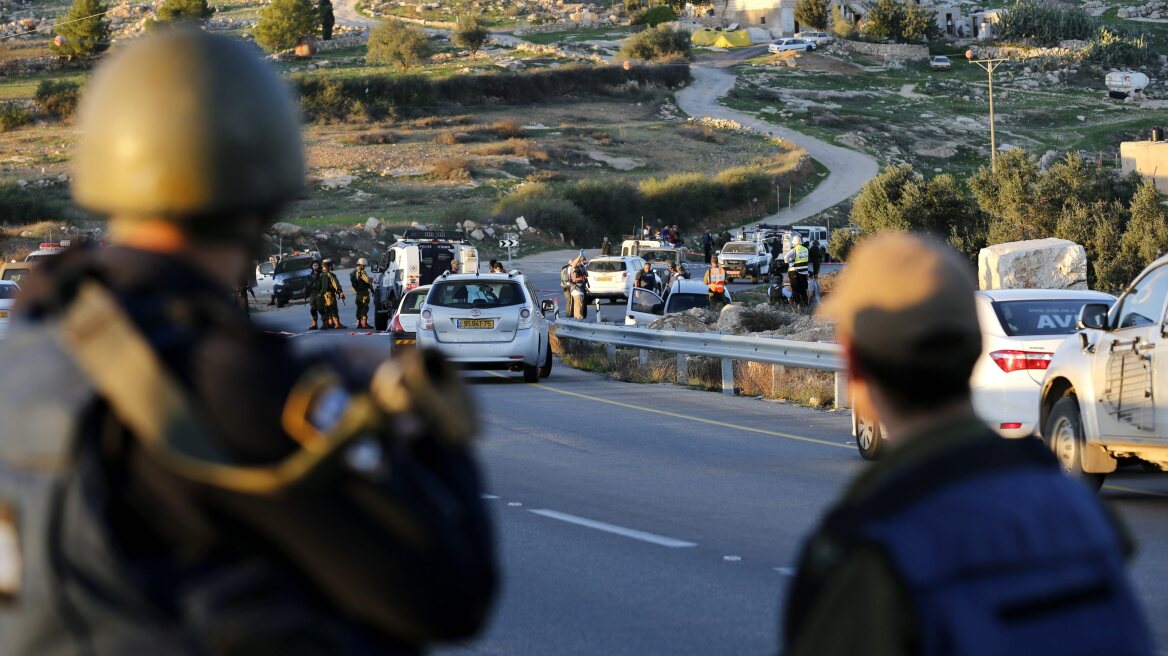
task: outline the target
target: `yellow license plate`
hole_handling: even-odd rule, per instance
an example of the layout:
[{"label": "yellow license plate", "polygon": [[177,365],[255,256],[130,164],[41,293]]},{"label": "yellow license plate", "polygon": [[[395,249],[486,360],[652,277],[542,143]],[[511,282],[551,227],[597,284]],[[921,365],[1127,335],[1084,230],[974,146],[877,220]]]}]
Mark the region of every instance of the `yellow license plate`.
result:
[{"label": "yellow license plate", "polygon": [[600,281],[605,282],[609,282],[613,280],[613,276],[610,276],[606,275],[604,276],[597,276],[597,280]]},{"label": "yellow license plate", "polygon": [[456,326],[460,329],[493,329],[495,323],[493,319],[489,320],[477,319],[459,319]]},{"label": "yellow license plate", "polygon": [[0,319],[8,319],[9,317],[9,311],[5,310],[0,310]]}]

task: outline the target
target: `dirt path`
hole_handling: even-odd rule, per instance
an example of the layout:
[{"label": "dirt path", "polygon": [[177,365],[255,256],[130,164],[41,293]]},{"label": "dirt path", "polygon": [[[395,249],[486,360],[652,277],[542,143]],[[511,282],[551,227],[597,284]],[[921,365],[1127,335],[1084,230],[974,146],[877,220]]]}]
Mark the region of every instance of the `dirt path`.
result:
[{"label": "dirt path", "polygon": [[691,68],[695,82],[676,94],[679,108],[693,117],[710,116],[716,118],[733,120],[760,133],[778,136],[799,146],[831,172],[810,194],[790,209],[764,218],[760,222],[788,225],[834,206],[857,193],[865,182],[878,174],[877,161],[866,154],[833,145],[790,129],[779,126],[718,104],[717,99],[728,92],[734,85],[736,75],[723,69],[705,65],[695,65]]}]

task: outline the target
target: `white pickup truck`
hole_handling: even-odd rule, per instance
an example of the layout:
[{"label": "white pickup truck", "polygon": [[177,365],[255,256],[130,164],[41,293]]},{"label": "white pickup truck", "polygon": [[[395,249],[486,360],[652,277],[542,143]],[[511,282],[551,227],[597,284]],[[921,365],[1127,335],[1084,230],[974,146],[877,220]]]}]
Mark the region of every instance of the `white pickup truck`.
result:
[{"label": "white pickup truck", "polygon": [[1039,419],[1044,440],[1053,449],[1064,469],[1098,488],[1106,474],[1113,472],[1121,461],[1140,463],[1151,469],[1168,470],[1168,300],[1168,255],[1150,265],[1109,310],[1105,304],[1086,304],[1080,312],[1076,336],[1064,341],[1053,355],[1043,379]]},{"label": "white pickup truck", "polygon": [[747,241],[732,241],[725,244],[718,257],[719,264],[726,270],[726,281],[731,282],[736,278],[750,278],[753,283],[757,283],[769,274],[771,261],[771,256],[765,242]]}]

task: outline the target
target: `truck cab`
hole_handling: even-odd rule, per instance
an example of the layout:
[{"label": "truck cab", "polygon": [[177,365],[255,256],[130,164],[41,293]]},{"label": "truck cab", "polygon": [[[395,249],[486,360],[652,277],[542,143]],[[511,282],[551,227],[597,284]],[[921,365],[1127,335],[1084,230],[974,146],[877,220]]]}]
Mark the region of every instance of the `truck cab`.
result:
[{"label": "truck cab", "polygon": [[407,230],[380,258],[371,269],[373,285],[374,322],[376,330],[383,331],[387,328],[390,317],[404,293],[421,286],[432,284],[437,277],[450,270],[450,261],[459,260],[461,273],[475,273],[479,271],[478,250],[466,240],[465,232],[457,231]]},{"label": "truck cab", "polygon": [[753,283],[757,283],[764,277],[769,275],[771,262],[771,257],[766,243],[761,241],[732,241],[725,244],[718,255],[718,262],[726,271],[726,282],[731,282],[736,278],[750,278]]}]

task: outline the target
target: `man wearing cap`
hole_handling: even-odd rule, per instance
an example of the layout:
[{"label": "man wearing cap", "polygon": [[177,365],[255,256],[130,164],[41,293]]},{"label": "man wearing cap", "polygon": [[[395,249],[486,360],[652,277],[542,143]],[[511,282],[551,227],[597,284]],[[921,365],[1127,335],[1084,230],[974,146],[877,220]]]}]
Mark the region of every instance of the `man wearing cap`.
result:
[{"label": "man wearing cap", "polygon": [[822,311],[834,320],[853,391],[853,404],[880,417],[891,451],[855,479],[804,544],[786,602],[783,630],[786,655],[831,656],[849,654],[1152,654],[1149,632],[1123,566],[1133,547],[1118,522],[1081,483],[1065,476],[1051,453],[1036,439],[1004,440],[991,431],[973,413],[968,380],[982,349],[970,266],[950,248],[926,238],[897,234],[870,238],[857,247]]},{"label": "man wearing cap", "polygon": [[251,45],[196,30],[175,28],[133,40],[98,65],[79,102],[71,192],[78,205],[108,217],[109,246],[70,249],[46,262],[24,292],[9,332],[0,349],[0,629],[4,656],[96,655],[418,654],[434,641],[467,638],[485,622],[496,577],[490,529],[469,440],[473,429],[457,372],[433,354],[416,353],[389,360],[348,348],[299,353],[287,339],[259,331],[231,299],[231,287],[252,264],[268,229],[304,190],[304,161],[299,114],[288,88]]}]

